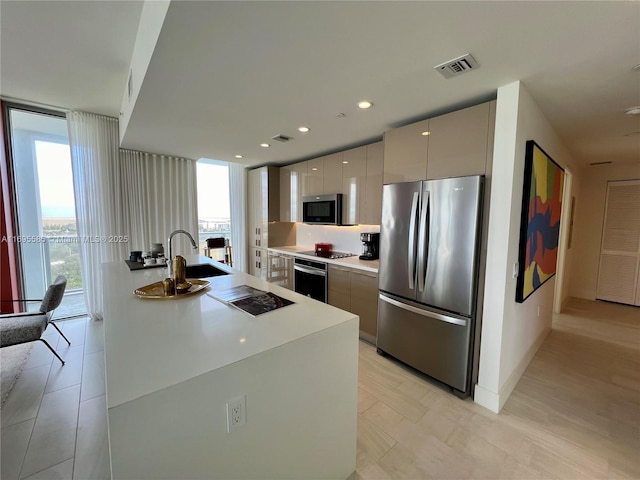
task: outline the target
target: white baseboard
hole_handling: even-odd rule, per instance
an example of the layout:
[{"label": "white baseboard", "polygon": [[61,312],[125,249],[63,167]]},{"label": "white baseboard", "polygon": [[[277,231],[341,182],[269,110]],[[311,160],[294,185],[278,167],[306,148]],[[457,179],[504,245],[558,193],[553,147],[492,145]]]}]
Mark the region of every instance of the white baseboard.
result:
[{"label": "white baseboard", "polygon": [[499,413],[501,407],[500,402],[499,395],[494,392],[483,387],[476,383],[474,394],[474,402],[486,408],[495,413]]},{"label": "white baseboard", "polygon": [[531,346],[513,371],[497,393],[490,390],[478,384],[475,385],[474,401],[495,413],[499,413],[514,389],[522,375],[549,333],[552,329],[548,328],[542,332]]}]

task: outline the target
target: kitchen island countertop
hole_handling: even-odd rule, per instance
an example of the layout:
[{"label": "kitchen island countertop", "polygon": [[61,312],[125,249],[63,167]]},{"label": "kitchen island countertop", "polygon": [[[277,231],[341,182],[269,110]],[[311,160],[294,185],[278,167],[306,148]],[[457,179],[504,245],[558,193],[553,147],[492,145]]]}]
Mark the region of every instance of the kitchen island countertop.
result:
[{"label": "kitchen island countertop", "polygon": [[[161,267],[130,272],[124,261],[104,264],[105,296],[104,332],[105,337],[106,388],[111,468],[113,480],[137,478],[173,479],[178,478],[279,478],[344,480],[354,475],[356,460],[358,333],[358,316],[258,279],[202,256],[187,257],[187,264],[210,263],[230,274],[209,278],[210,290],[176,299],[140,299],[133,294],[134,289],[162,280],[168,273]],[[296,303],[254,317],[208,295],[242,284],[274,293]],[[234,426],[230,412],[237,407],[242,423]]]},{"label": "kitchen island countertop", "polygon": [[200,255],[187,256],[187,264],[210,263],[232,274],[209,278],[209,293],[245,284],[266,291],[270,291],[296,303],[255,317],[211,297],[206,292],[175,299],[159,300],[137,298],[133,293],[134,289],[163,280],[168,273],[163,267],[130,272],[124,261],[104,264],[105,298],[105,347],[108,399],[108,407],[112,407],[241,360],[344,322],[357,321],[357,316],[261,280]]}]

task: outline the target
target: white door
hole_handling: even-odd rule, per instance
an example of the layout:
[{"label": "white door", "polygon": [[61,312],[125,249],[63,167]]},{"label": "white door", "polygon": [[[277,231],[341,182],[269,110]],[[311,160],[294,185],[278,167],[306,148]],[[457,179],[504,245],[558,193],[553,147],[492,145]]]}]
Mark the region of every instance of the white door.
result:
[{"label": "white door", "polygon": [[598,276],[597,292],[596,297],[601,300],[606,300],[633,305],[640,305],[640,179],[630,181],[612,181],[608,183]]}]

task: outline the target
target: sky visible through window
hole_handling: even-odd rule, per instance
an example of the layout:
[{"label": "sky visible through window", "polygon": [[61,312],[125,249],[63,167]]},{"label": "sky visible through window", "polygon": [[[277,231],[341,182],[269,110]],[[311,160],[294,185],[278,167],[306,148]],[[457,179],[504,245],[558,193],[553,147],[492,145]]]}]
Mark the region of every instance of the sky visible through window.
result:
[{"label": "sky visible through window", "polygon": [[224,164],[216,164],[200,161],[197,165],[198,216],[199,220],[222,219],[230,219],[230,214],[228,165]]},{"label": "sky visible through window", "polygon": [[67,218],[74,220],[69,223],[75,223],[75,208],[73,182],[69,145],[42,141],[36,141],[35,144],[41,209],[43,218]]}]

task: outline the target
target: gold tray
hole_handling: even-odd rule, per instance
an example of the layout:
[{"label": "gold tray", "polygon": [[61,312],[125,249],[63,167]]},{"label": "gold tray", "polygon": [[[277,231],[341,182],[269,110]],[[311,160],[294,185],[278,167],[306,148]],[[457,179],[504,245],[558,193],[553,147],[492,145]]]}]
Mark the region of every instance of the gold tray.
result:
[{"label": "gold tray", "polygon": [[173,295],[165,295],[164,293],[163,282],[161,281],[135,289],[133,293],[139,298],[158,299],[170,299],[192,295],[205,289],[210,285],[210,281],[195,279],[187,279],[186,281],[193,285],[186,292]]}]

